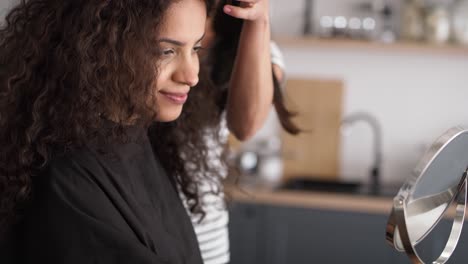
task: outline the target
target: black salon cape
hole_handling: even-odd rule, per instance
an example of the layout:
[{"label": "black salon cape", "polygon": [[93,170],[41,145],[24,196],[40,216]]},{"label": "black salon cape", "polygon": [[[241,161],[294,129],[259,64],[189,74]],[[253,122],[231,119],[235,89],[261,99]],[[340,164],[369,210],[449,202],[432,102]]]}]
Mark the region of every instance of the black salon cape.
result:
[{"label": "black salon cape", "polygon": [[[69,154],[53,161],[46,172],[35,180],[36,193],[31,208],[26,214],[23,221],[15,230],[15,246],[9,253],[15,252],[15,263],[35,264],[39,263],[56,264],[99,264],[104,263],[151,264],[169,263],[178,264],[201,264],[202,262],[193,227],[174,186],[155,157],[145,131],[132,128],[132,142],[113,144],[107,147],[115,154],[101,153],[89,147]],[[0,260],[3,264],[6,259]]]}]

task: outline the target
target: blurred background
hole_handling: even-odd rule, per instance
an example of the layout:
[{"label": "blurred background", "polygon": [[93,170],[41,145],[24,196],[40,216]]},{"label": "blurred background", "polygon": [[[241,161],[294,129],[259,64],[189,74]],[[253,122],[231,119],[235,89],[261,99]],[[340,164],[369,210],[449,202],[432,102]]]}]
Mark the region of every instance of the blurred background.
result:
[{"label": "blurred background", "polygon": [[[272,25],[273,37],[282,49],[286,63],[286,72],[289,79],[303,79],[334,80],[342,82],[341,106],[341,119],[358,111],[368,113],[376,119],[381,129],[381,145],[382,155],[381,174],[383,182],[401,182],[406,178],[426,149],[435,138],[449,128],[456,125],[468,125],[468,116],[465,109],[465,99],[468,95],[468,75],[466,71],[468,64],[468,1],[378,0],[374,1],[352,0],[296,0],[292,1],[272,0]],[[345,133],[341,133],[339,139],[339,175],[345,179],[362,179],[362,175],[366,175],[373,158],[373,129],[364,122],[357,122]]]},{"label": "blurred background", "polygon": [[[419,159],[438,136],[453,126],[468,126],[468,0],[271,0],[272,36],[284,55],[286,76],[285,91],[289,106],[298,113],[295,121],[306,132],[297,137],[292,137],[282,132],[273,112],[262,130],[251,140],[243,144],[231,139],[232,163],[238,170],[231,175],[236,176],[242,189],[234,188],[228,182],[226,188],[230,197],[231,263],[410,263],[403,254],[396,252],[385,243],[385,229],[393,198],[402,183],[410,176]],[[436,256],[447,239],[442,235],[421,246],[428,260]],[[468,245],[468,235],[464,231],[458,250],[449,263],[468,263],[468,253],[462,249]],[[0,15],[2,20],[8,8],[14,1],[0,0]]]},{"label": "blurred background", "polygon": [[[273,113],[269,121],[254,139],[242,144],[232,140],[231,145],[235,151],[233,163],[240,171],[237,175],[243,191],[234,191],[231,205],[231,229],[232,263],[411,263],[405,255],[394,250],[385,243],[385,230],[393,199],[404,181],[410,177],[419,161],[430,146],[439,136],[453,126],[468,127],[468,118],[465,101],[468,96],[468,0],[427,0],[271,0],[272,32],[273,38],[283,52],[287,79],[285,91],[290,107],[297,112],[296,122],[306,132],[295,138],[281,131]],[[448,216],[429,240],[419,246],[423,259],[430,263],[439,255],[447,240],[452,220]],[[455,254],[447,263],[467,263],[468,255],[463,249],[468,245],[468,235],[465,229]]]}]

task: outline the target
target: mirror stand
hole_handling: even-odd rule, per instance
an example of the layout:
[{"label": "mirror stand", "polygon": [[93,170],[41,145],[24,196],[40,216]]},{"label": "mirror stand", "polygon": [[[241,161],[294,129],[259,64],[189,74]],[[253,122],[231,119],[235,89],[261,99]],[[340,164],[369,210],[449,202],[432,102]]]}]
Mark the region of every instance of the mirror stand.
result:
[{"label": "mirror stand", "polygon": [[438,138],[426,152],[410,176],[403,185],[393,201],[393,207],[386,228],[386,238],[393,248],[401,252],[405,252],[412,262],[416,264],[425,264],[418,252],[416,245],[420,249],[424,248],[422,241],[431,241],[428,236],[432,237],[444,229],[444,224],[439,225],[442,219],[448,215],[448,210],[454,210],[451,229],[446,231],[443,237],[448,237],[445,245],[441,245],[442,252],[436,260],[429,262],[433,264],[445,264],[454,252],[461,234],[464,222],[467,198],[468,148],[468,130],[461,127],[453,127]]},{"label": "mirror stand", "polygon": [[[418,240],[412,243],[410,237],[408,230],[407,220],[408,205],[407,200],[409,192],[405,192],[405,188],[393,199],[393,209],[389,218],[387,229],[387,239],[396,250],[406,252],[412,263],[417,264],[425,264],[418,254],[415,247],[425,236],[425,235]],[[452,226],[448,240],[440,256],[431,264],[441,264],[446,263],[454,251],[460,237],[465,217],[465,213],[467,197],[467,172],[465,172],[461,183],[453,190],[451,190],[451,194],[454,198],[452,202],[455,206],[455,214]],[[417,208],[423,213],[444,203],[438,202],[445,200],[440,197],[447,196],[441,193],[436,195],[421,198],[412,202],[412,206]],[[429,202],[433,206],[424,208]],[[398,226],[396,223],[400,223]]]}]

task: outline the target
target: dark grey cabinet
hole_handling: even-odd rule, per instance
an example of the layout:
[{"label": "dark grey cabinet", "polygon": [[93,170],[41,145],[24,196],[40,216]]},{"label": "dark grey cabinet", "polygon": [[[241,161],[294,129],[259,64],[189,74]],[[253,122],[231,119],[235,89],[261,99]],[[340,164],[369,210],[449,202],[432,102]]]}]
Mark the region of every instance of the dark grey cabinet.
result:
[{"label": "dark grey cabinet", "polygon": [[[448,264],[461,264],[468,263],[468,222],[465,221],[463,230],[459,241],[457,247],[455,251],[447,263]],[[439,255],[446,243],[448,235],[452,225],[452,221],[446,220],[441,224],[444,230],[442,236],[439,235],[439,238],[435,240],[433,247],[433,251]],[[433,256],[436,257],[438,256]]]},{"label": "dark grey cabinet", "polygon": [[265,253],[269,250],[266,248],[267,234],[267,229],[263,227],[264,223],[268,222],[266,218],[266,213],[267,207],[259,205],[234,203],[230,205],[230,212],[229,233],[231,248],[231,263],[265,263]]},{"label": "dark grey cabinet", "polygon": [[[372,214],[303,208],[278,206],[249,203],[233,203],[230,207],[231,264],[247,264],[251,263],[260,264],[275,264],[346,263],[351,264],[355,263],[404,264],[410,262],[404,254],[396,251],[386,244],[384,235],[387,219],[387,215]],[[468,237],[466,229],[455,254],[449,263],[468,263],[468,252],[462,249],[468,246]],[[445,241],[437,238],[430,243],[423,244],[419,249],[425,256],[432,258]],[[449,228],[451,224],[447,221],[443,223]]]},{"label": "dark grey cabinet", "polygon": [[283,245],[275,250],[281,251],[280,258],[270,263],[295,263],[300,264],[315,263],[391,263],[387,260],[392,257],[392,250],[385,244],[384,233],[386,221],[381,216],[375,215],[339,212],[335,211],[313,210],[301,208],[278,208],[270,207],[271,219],[275,218],[273,230],[281,231],[282,233],[276,238],[284,240]]}]

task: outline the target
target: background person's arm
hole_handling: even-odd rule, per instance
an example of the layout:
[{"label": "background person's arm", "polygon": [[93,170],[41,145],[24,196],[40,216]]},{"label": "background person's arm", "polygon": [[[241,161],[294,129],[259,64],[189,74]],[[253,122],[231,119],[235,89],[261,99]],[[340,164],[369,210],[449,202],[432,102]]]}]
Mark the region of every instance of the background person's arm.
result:
[{"label": "background person's arm", "polygon": [[273,93],[273,87],[272,66],[270,48],[269,0],[242,0],[240,6],[225,5],[224,10],[227,14],[237,18],[244,19],[243,27],[240,37],[237,54],[232,73],[230,83],[227,106],[227,121],[230,131],[240,140],[246,140],[253,136],[258,129],[264,124],[272,105]]}]

